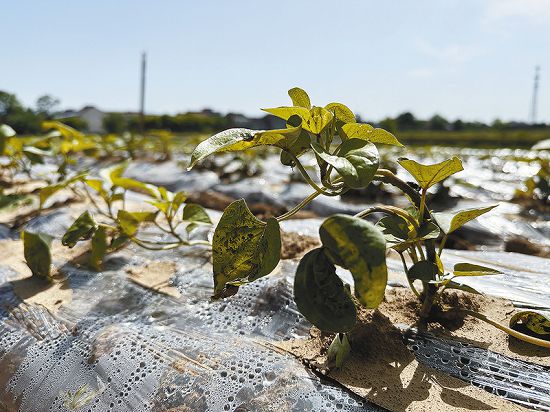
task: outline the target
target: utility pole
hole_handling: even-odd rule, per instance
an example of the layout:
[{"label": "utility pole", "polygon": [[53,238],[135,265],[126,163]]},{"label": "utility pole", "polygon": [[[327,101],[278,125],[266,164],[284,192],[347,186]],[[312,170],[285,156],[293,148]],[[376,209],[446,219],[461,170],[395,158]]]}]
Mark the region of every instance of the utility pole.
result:
[{"label": "utility pole", "polygon": [[533,90],[532,101],[531,105],[530,122],[532,124],[536,124],[537,120],[537,106],[538,90],[540,75],[540,66],[536,66],[535,69],[534,83]]},{"label": "utility pole", "polygon": [[140,131],[142,135],[144,132],[144,126],[145,104],[145,95],[146,73],[146,61],[147,57],[145,52],[142,53],[141,67],[141,71],[140,94]]}]

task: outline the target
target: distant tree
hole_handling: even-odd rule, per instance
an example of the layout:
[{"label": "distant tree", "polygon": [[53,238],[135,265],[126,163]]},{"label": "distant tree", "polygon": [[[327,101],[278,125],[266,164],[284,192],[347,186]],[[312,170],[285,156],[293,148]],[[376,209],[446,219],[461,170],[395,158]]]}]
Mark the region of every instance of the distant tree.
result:
[{"label": "distant tree", "polygon": [[491,127],[495,129],[500,130],[504,129],[506,125],[505,124],[503,121],[497,118],[498,119],[495,119],[491,125]]},{"label": "distant tree", "polygon": [[103,122],[103,126],[107,133],[121,134],[128,129],[128,124],[125,118],[122,114],[118,113],[110,113],[104,117]]},{"label": "distant tree", "polygon": [[15,95],[4,91],[0,91],[0,123],[4,123],[10,126],[19,134],[29,134],[41,132],[41,128],[40,126],[41,120],[32,110],[24,108],[18,100]]},{"label": "distant tree", "polygon": [[379,122],[380,127],[392,133],[396,133],[398,129],[398,125],[396,120],[392,118],[388,117]]},{"label": "distant tree", "polygon": [[24,110],[21,104],[18,100],[15,95],[4,91],[0,91],[0,118],[4,118],[9,115],[14,113],[19,112]]},{"label": "distant tree", "polygon": [[412,113],[408,112],[406,112],[397,116],[395,120],[397,124],[397,128],[400,130],[415,129],[418,127],[418,122]]},{"label": "distant tree", "polygon": [[447,120],[441,116],[437,114],[436,113],[429,121],[429,129],[432,130],[442,131],[443,130],[448,130],[448,126],[449,124]]},{"label": "distant tree", "polygon": [[460,131],[464,129],[464,124],[462,120],[458,119],[452,123],[452,130],[455,131]]},{"label": "distant tree", "polygon": [[43,95],[37,99],[35,104],[36,108],[36,112],[44,116],[50,118],[54,111],[56,107],[58,107],[60,103],[59,99],[50,95]]}]

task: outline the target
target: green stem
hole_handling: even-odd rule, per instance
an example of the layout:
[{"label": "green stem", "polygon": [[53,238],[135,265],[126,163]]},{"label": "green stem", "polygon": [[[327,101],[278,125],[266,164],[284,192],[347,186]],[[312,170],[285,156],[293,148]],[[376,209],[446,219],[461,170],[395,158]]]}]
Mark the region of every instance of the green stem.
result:
[{"label": "green stem", "polygon": [[396,187],[406,194],[417,207],[421,206],[420,205],[421,198],[419,194],[414,188],[410,186],[404,181],[397,177],[394,173],[389,170],[385,169],[378,169],[378,170],[373,179],[381,182],[390,184]]},{"label": "green stem", "polygon": [[299,211],[314,199],[322,193],[319,192],[315,192],[311,194],[290,210],[282,215],[276,218],[278,222],[280,222],[287,219],[291,217]]},{"label": "green stem", "polygon": [[426,189],[422,189],[421,195],[421,199],[419,207],[419,212],[420,222],[422,222],[424,215],[424,211],[426,203],[426,193],[427,193]]},{"label": "green stem", "polygon": [[464,309],[453,309],[455,310],[476,318],[487,323],[504,332],[516,338],[528,343],[542,347],[550,349],[550,341],[533,337],[522,333],[510,328],[503,325],[497,322],[478,312],[470,310]]},{"label": "green stem", "polygon": [[358,213],[353,217],[363,218],[370,214],[378,212],[381,213],[396,215],[403,218],[408,221],[418,230],[418,224],[416,221],[409,213],[402,209],[394,206],[380,206],[375,206]]},{"label": "green stem", "polygon": [[448,236],[447,232],[443,237],[441,241],[439,246],[438,255],[441,256],[443,250],[448,237]]},{"label": "green stem", "polygon": [[312,188],[313,188],[318,192],[327,196],[335,196],[340,195],[341,192],[333,192],[327,191],[323,188],[322,188],[315,182],[311,178],[299,160],[294,154],[289,151],[287,152],[294,162],[296,166],[300,172],[302,176]]},{"label": "green stem", "polygon": [[398,253],[400,256],[406,276],[408,283],[411,289],[415,295],[419,298],[420,298],[420,293],[418,292],[410,278],[409,278],[407,274],[408,272],[408,268],[405,259],[402,252],[398,252]]}]

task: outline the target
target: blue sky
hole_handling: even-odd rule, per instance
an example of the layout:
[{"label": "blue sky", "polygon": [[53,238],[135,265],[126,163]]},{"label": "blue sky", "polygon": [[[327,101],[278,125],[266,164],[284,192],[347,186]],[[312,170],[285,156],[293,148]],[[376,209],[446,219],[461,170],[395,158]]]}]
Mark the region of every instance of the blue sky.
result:
[{"label": "blue sky", "polygon": [[259,108],[288,104],[286,90],[296,85],[308,90],[314,103],[343,102],[367,119],[378,119],[408,110],[422,118],[438,113],[450,118],[491,121],[495,118],[525,120],[529,114],[534,67],[541,65],[538,120],[550,122],[550,0],[461,0],[327,1],[323,0],[233,1],[144,1],[134,0],[56,1],[0,0],[2,19],[0,42],[0,89],[15,93],[26,104],[32,104],[39,95],[49,93],[61,99],[63,107],[78,108],[85,104],[93,104],[105,110],[137,110],[140,53],[146,49],[149,59],[146,109],[152,113],[173,113],[210,107],[223,112],[236,111],[259,116]]}]

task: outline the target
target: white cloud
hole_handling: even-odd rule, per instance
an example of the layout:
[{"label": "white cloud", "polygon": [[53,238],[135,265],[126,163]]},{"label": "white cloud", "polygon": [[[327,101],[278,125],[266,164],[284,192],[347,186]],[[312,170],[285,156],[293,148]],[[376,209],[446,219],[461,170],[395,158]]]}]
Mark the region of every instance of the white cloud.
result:
[{"label": "white cloud", "polygon": [[417,40],[416,45],[417,49],[426,56],[443,61],[444,63],[453,64],[464,64],[480,54],[480,50],[477,46],[473,46],[458,44],[450,44],[443,46],[435,46],[423,40]]},{"label": "white cloud", "polygon": [[550,0],[488,0],[485,15],[486,20],[493,23],[505,20],[520,18],[525,18],[535,22],[546,22],[550,21]]},{"label": "white cloud", "polygon": [[435,73],[434,70],[426,67],[422,67],[420,68],[416,68],[409,71],[407,73],[410,77],[419,78],[429,78],[433,77]]}]

